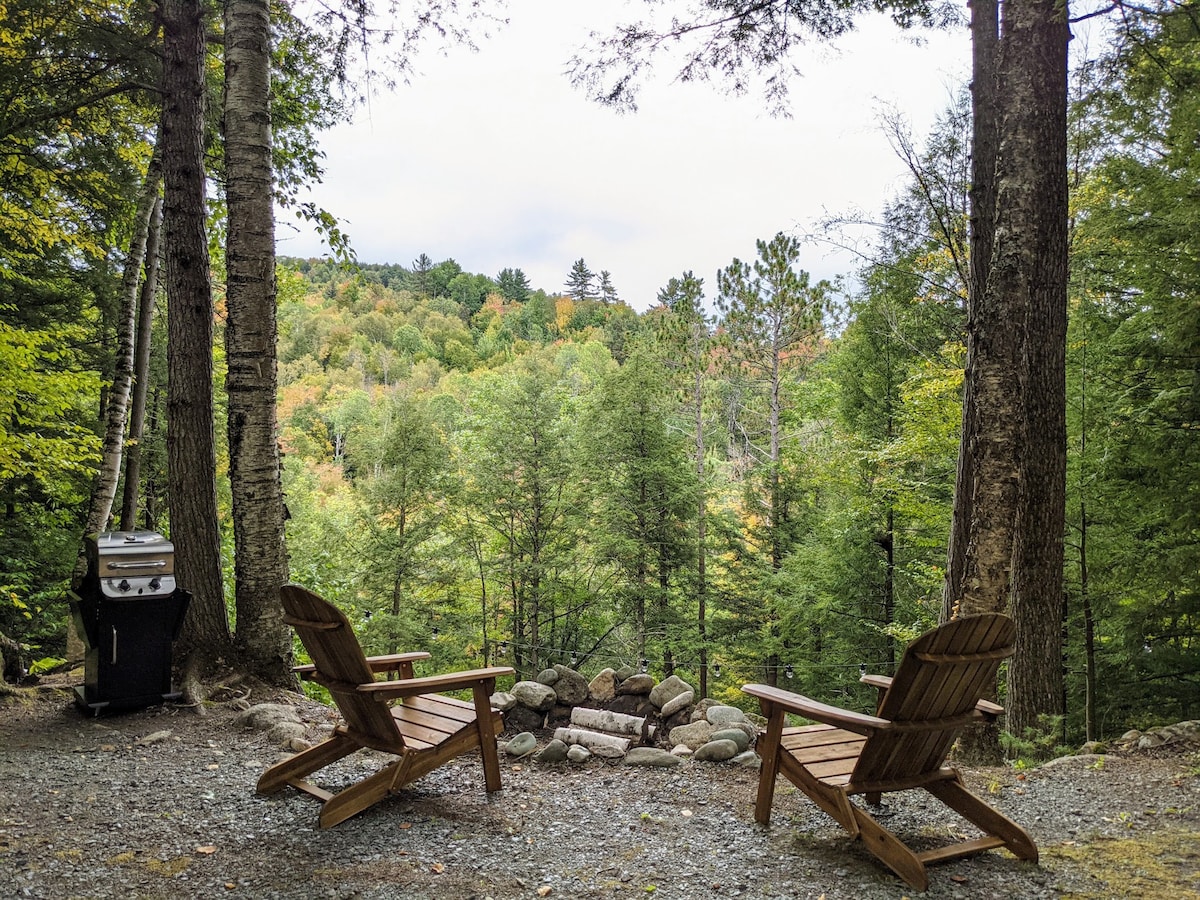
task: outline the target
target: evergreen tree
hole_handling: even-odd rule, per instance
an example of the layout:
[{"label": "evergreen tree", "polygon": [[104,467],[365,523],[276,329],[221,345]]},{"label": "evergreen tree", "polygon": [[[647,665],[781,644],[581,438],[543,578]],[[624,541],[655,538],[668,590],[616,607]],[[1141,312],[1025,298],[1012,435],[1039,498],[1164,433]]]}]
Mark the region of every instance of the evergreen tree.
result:
[{"label": "evergreen tree", "polygon": [[[785,393],[791,380],[822,350],[822,323],[830,287],[825,281],[810,285],[808,273],[794,267],[799,258],[799,243],[795,238],[779,233],[770,241],[757,241],[759,259],[749,265],[735,258],[729,267],[718,272],[719,296],[717,300],[729,352],[730,375],[747,389],[745,398],[738,401],[732,413],[744,462],[764,483],[761,488],[752,486],[748,503],[762,522],[756,537],[765,556],[764,578],[779,571],[793,538],[791,487],[783,479],[783,462]],[[767,603],[764,612],[768,629],[766,666],[768,683],[776,683],[778,656],[777,610]]]},{"label": "evergreen tree", "polygon": [[570,398],[553,362],[541,352],[520,357],[485,380],[470,399],[475,413],[465,455],[470,481],[471,502],[492,538],[489,550],[506,591],[514,664],[523,675],[533,676],[547,663],[553,648],[544,643],[543,626],[556,623],[563,608],[563,574],[572,568],[572,556],[579,538],[581,506],[577,503]]},{"label": "evergreen tree", "polygon": [[502,297],[511,302],[523,303],[529,298],[531,287],[528,277],[520,268],[505,268],[500,271],[496,279],[497,286]]},{"label": "evergreen tree", "polygon": [[695,476],[694,537],[694,570],[691,588],[696,600],[695,614],[699,685],[701,696],[709,696],[708,541],[707,537],[709,476],[707,465],[709,420],[706,399],[709,392],[710,374],[716,343],[704,305],[703,281],[688,270],[679,277],[672,277],[657,295],[665,313],[659,317],[656,338],[656,348],[677,387],[681,400],[679,407],[680,430],[688,433]]},{"label": "evergreen tree", "polygon": [[596,299],[595,276],[587,266],[584,259],[580,258],[573,263],[565,285],[568,296],[578,302]]},{"label": "evergreen tree", "polygon": [[621,595],[632,621],[639,659],[652,652],[660,658],[664,674],[673,674],[684,620],[672,600],[677,574],[692,554],[688,526],[694,513],[694,475],[690,468],[683,435],[669,426],[673,403],[666,372],[647,348],[637,347],[623,365],[602,380],[583,419],[587,466],[598,514],[595,540],[601,552],[615,563],[621,573]]},{"label": "evergreen tree", "polygon": [[433,282],[431,275],[434,265],[433,260],[425,253],[421,253],[411,264],[410,270],[405,281],[405,286],[417,296],[424,298],[430,298],[434,296],[432,292]]},{"label": "evergreen tree", "polygon": [[615,288],[611,281],[611,273],[606,270],[601,270],[599,277],[598,291],[600,300],[606,304],[613,304],[618,302],[618,296]]}]

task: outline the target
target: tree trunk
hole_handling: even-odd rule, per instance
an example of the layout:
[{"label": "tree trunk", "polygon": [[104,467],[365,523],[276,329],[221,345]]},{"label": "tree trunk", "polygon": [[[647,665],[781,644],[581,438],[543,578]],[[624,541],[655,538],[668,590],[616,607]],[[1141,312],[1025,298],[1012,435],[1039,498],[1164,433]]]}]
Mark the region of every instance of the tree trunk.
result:
[{"label": "tree trunk", "polygon": [[276,428],[277,389],[275,264],[270,112],[270,13],[268,0],[227,0],[225,7],[225,80],[224,131],[229,221],[226,252],[228,313],[226,335],[229,453],[235,552],[236,637],[243,661],[252,673],[273,684],[291,683],[292,638],[277,591],[287,579],[283,502]]},{"label": "tree trunk", "polygon": [[[147,249],[149,231],[159,192],[160,170],[156,156],[151,159],[136,209],[134,226],[123,272],[120,310],[117,323],[116,345],[112,386],[107,395],[102,461],[93,489],[85,534],[104,531],[111,515],[122,464],[129,404],[134,372],[135,325],[137,321],[138,287]],[[75,569],[76,583],[86,571],[87,560],[81,549]]]},{"label": "tree trunk", "polygon": [[154,206],[146,244],[145,273],[138,308],[137,338],[135,351],[133,391],[131,400],[120,525],[121,530],[132,530],[136,528],[141,472],[141,445],[145,431],[146,403],[150,374],[151,347],[156,293],[157,293],[162,225],[162,200],[159,196]]},{"label": "tree trunk", "polygon": [[967,349],[965,369],[961,445],[958,459],[941,620],[946,622],[959,614],[970,533],[973,500],[974,466],[971,450],[978,425],[975,413],[977,314],[985,296],[994,234],[996,162],[998,147],[998,99],[996,73],[999,35],[998,0],[971,0],[972,67],[972,181],[970,191],[970,267],[967,304]]},{"label": "tree trunk", "polygon": [[162,142],[164,174],[164,224],[168,305],[168,355],[167,449],[170,514],[178,584],[193,595],[180,640],[180,650],[206,668],[229,650],[229,631],[222,585],[220,532],[215,483],[212,358],[214,309],[211,293],[206,223],[205,176],[203,151],[205,34],[200,0],[165,0],[163,7],[164,36]]},{"label": "tree trunk", "polygon": [[1080,530],[1079,563],[1080,591],[1084,623],[1085,675],[1085,737],[1087,741],[1096,740],[1095,714],[1097,691],[1096,665],[1095,628],[1094,614],[1091,603],[1089,574],[1087,558],[1087,535],[1088,523],[1085,502],[1080,502]]},{"label": "tree trunk", "polygon": [[699,700],[708,697],[707,600],[706,539],[707,504],[706,497],[705,448],[703,425],[703,372],[698,369],[694,377],[695,424],[697,492],[697,615],[699,650]]},{"label": "tree trunk", "polygon": [[1067,44],[1069,37],[1065,4],[1055,0],[1022,0],[1004,5],[1005,47],[1001,63],[1002,89],[1006,97],[1000,154],[997,237],[993,266],[998,290],[1009,294],[1024,307],[1026,338],[1021,368],[1024,405],[1020,490],[1015,538],[1012,613],[1017,625],[1017,649],[1008,667],[1008,729],[1016,736],[1042,726],[1041,717],[1063,714],[1062,636],[1066,457],[1067,204]]}]

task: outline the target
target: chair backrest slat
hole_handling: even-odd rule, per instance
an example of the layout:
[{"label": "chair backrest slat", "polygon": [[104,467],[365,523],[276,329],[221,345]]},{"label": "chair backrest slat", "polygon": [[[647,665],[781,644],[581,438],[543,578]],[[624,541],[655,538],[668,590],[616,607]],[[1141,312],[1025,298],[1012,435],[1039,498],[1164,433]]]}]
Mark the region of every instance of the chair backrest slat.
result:
[{"label": "chair backrest slat", "polygon": [[[915,723],[959,717],[969,713],[994,684],[1000,662],[1014,652],[1015,624],[1004,614],[985,614],[960,618],[924,634],[909,646],[876,714],[895,723]],[[940,768],[961,726],[877,733],[869,738],[858,760],[852,782],[884,782],[921,774]]]},{"label": "chair backrest slat", "polygon": [[342,612],[326,600],[299,585],[289,584],[281,587],[281,597],[285,613],[285,620],[295,628],[314,664],[320,681],[327,686],[348,727],[361,736],[369,737],[372,745],[383,747],[403,747],[403,740],[387,704],[355,691],[358,685],[371,683],[375,680],[350,622]]}]

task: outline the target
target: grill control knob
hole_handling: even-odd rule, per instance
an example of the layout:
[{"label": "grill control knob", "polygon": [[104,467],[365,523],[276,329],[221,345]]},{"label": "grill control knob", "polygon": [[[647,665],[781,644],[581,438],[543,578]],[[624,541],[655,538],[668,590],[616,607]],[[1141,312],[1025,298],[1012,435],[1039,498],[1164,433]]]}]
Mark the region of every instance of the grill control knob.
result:
[{"label": "grill control knob", "polygon": [[161,579],[156,577],[151,579],[148,586],[151,591],[158,591],[161,586]]},{"label": "grill control knob", "polygon": [[130,584],[127,580],[123,579],[117,585],[118,590],[125,592],[130,590]]}]

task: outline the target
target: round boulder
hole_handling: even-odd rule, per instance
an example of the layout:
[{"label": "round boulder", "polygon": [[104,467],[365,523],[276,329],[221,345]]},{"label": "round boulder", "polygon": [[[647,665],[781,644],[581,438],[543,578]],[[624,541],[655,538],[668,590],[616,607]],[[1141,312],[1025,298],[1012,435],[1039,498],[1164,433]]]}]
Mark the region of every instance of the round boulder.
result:
[{"label": "round boulder", "polygon": [[682,694],[692,692],[694,698],[694,688],[676,675],[671,675],[658,684],[650,691],[651,702],[661,710],[672,700]]},{"label": "round boulder", "polygon": [[738,753],[737,744],[731,740],[710,740],[698,748],[695,753],[694,758],[701,761],[716,761],[721,762],[733,759]]},{"label": "round boulder", "polygon": [[526,756],[532,752],[537,747],[536,738],[532,733],[526,732],[522,732],[508,741],[504,748],[505,753],[508,757],[515,758],[520,758]]},{"label": "round boulder", "polygon": [[710,724],[706,722],[695,722],[688,725],[679,726],[670,730],[669,741],[672,745],[685,745],[694,751],[710,740],[713,733],[716,729]]},{"label": "round boulder", "polygon": [[711,737],[711,741],[726,740],[732,740],[737,746],[739,752],[743,752],[749,749],[750,741],[750,736],[743,730],[739,728],[725,728],[714,732]]},{"label": "round boulder", "polygon": [[557,676],[553,686],[559,703],[568,706],[578,706],[587,699],[589,692],[589,683],[577,672],[564,665],[557,665],[553,668]]},{"label": "round boulder", "polygon": [[758,771],[761,767],[761,761],[758,755],[753,751],[746,751],[738,754],[729,761],[731,765],[741,768],[751,769]]},{"label": "round boulder", "polygon": [[545,714],[517,703],[511,710],[504,714],[504,720],[506,729],[517,732],[537,730],[543,728],[545,724]]},{"label": "round boulder", "polygon": [[622,681],[617,688],[618,695],[646,695],[650,694],[655,685],[653,677],[647,674],[641,673],[630,676]]},{"label": "round boulder", "polygon": [[550,710],[558,699],[553,687],[534,681],[521,681],[514,685],[511,692],[519,704],[533,710],[544,712]]},{"label": "round boulder", "polygon": [[[688,690],[677,695],[661,706],[660,713],[661,717],[665,720],[679,712],[683,711],[694,702],[694,691]],[[650,699],[653,703],[653,691]]]},{"label": "round boulder", "polygon": [[553,686],[558,681],[558,672],[553,668],[548,668],[541,671],[538,675],[536,679],[538,683],[549,686]]},{"label": "round boulder", "polygon": [[709,708],[705,715],[707,722],[719,728],[748,722],[744,712],[736,707],[717,705]]},{"label": "round boulder", "polygon": [[552,739],[544,749],[537,754],[535,760],[540,763],[557,763],[566,760],[568,756],[568,747],[563,741],[556,739]]},{"label": "round boulder", "polygon": [[682,758],[662,749],[650,747],[636,747],[629,750],[624,759],[624,765],[658,768],[664,768],[676,766],[682,763]]},{"label": "round boulder", "polygon": [[285,704],[273,703],[263,703],[251,707],[238,715],[235,720],[240,727],[268,730],[278,725],[286,723],[301,723],[300,713],[293,707]]},{"label": "round boulder", "polygon": [[616,695],[617,680],[615,671],[611,668],[605,668],[594,677],[589,685],[589,695],[593,701],[602,703],[612,700]]},{"label": "round boulder", "polygon": [[619,683],[638,673],[637,670],[633,667],[629,665],[624,665],[617,669],[615,673],[616,680]]},{"label": "round boulder", "polygon": [[516,699],[510,692],[499,691],[492,694],[489,700],[491,707],[501,712],[507,712],[513,708],[517,703]]}]

